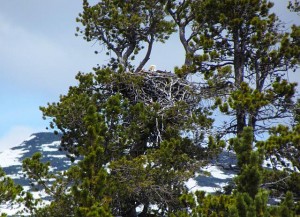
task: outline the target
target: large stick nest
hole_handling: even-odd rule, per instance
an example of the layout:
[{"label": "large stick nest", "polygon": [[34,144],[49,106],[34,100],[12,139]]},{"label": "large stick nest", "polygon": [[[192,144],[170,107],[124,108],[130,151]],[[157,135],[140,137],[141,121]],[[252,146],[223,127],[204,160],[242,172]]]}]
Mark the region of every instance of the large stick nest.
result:
[{"label": "large stick nest", "polygon": [[199,104],[199,91],[196,85],[191,83],[185,79],[180,78],[174,74],[169,72],[161,71],[146,71],[144,70],[138,73],[134,73],[128,72],[125,77],[122,77],[123,79],[113,83],[113,88],[118,90],[120,92],[133,103],[143,102],[144,104],[149,105],[155,103],[159,103],[163,109],[167,109],[173,107],[178,101],[188,104],[190,109],[196,108]]}]

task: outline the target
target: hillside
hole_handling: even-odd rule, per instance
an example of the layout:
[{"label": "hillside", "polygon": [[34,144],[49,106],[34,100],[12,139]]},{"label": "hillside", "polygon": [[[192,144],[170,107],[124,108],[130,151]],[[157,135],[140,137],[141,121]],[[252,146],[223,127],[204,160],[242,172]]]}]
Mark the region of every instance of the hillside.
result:
[{"label": "hillside", "polygon": [[[20,144],[10,149],[3,151],[0,155],[0,165],[8,176],[12,178],[16,183],[22,185],[25,190],[30,190],[36,198],[43,198],[46,203],[47,199],[42,191],[35,191],[30,185],[29,181],[24,176],[22,169],[22,161],[37,152],[42,152],[44,162],[49,161],[51,164],[53,171],[65,171],[71,164],[70,160],[66,157],[65,152],[59,151],[60,137],[51,133],[43,132],[32,134],[30,137]],[[211,193],[222,190],[222,188],[230,182],[236,173],[232,168],[236,163],[235,155],[229,152],[224,152],[219,155],[218,159],[216,159],[202,170],[208,172],[206,175],[197,175],[194,179],[190,179],[186,184],[191,191],[202,190]],[[17,211],[22,209],[22,207],[16,206],[10,206],[10,204],[6,204],[0,207],[1,211],[9,214],[10,215],[14,215]],[[221,167],[217,165],[223,165]]]},{"label": "hillside", "polygon": [[[43,155],[43,161],[50,161],[52,166],[53,171],[62,171],[67,169],[70,165],[70,161],[65,157],[65,153],[58,150],[60,137],[51,133],[46,133],[45,132],[32,134],[30,137],[20,144],[10,149],[3,151],[0,155],[0,165],[8,176],[12,178],[16,183],[21,185],[26,190],[30,190],[36,198],[42,198],[46,199],[42,191],[36,191],[32,189],[28,180],[26,179],[22,170],[22,161],[27,158],[32,156],[35,152],[41,152]],[[10,204],[6,204],[0,207],[1,212],[4,212],[10,215],[14,215],[18,211],[22,209],[22,207],[16,206],[10,206]]]}]

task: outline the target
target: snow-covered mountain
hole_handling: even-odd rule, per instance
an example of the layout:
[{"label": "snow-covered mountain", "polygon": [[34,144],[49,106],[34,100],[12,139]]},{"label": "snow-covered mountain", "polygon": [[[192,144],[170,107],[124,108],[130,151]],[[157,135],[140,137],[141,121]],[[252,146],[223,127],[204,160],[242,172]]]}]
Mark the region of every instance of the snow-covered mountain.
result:
[{"label": "snow-covered mountain", "polygon": [[[60,136],[56,135],[52,133],[43,132],[32,134],[30,137],[20,144],[10,149],[8,149],[0,153],[0,165],[8,176],[14,180],[16,184],[19,184],[23,186],[24,190],[30,190],[36,198],[45,198],[45,195],[43,191],[39,191],[33,190],[30,184],[28,179],[26,179],[22,170],[22,161],[27,158],[31,157],[35,152],[41,152],[43,156],[43,162],[50,161],[51,163],[51,168],[55,171],[62,171],[67,169],[71,164],[70,160],[66,157],[65,153],[59,150]],[[4,212],[5,213],[15,216],[16,212],[22,209],[22,207],[9,204],[0,205],[0,213]]]},{"label": "snow-covered mountain", "polygon": [[50,133],[42,132],[44,133],[40,133],[32,134],[29,138],[19,145],[7,150],[3,151],[0,155],[0,165],[8,176],[12,178],[18,184],[25,186],[28,184],[28,180],[26,180],[23,174],[22,169],[22,161],[27,158],[31,157],[35,152],[41,152],[43,156],[43,161],[50,161],[52,166],[53,170],[66,170],[70,164],[70,160],[67,159],[65,153],[59,150],[60,136]]},{"label": "snow-covered mountain", "polygon": [[[66,153],[59,151],[60,136],[50,133],[44,132],[42,133],[36,133],[19,145],[0,153],[0,165],[8,176],[12,178],[16,183],[22,185],[25,190],[31,190],[34,196],[33,197],[46,199],[45,194],[41,191],[35,191],[30,187],[30,183],[24,176],[22,169],[22,161],[37,152],[41,152],[43,156],[43,162],[50,161],[51,165],[53,171],[64,171],[71,165],[71,161],[66,157]],[[202,190],[210,193],[223,190],[221,189],[229,183],[236,174],[233,168],[236,164],[236,159],[234,154],[230,152],[222,152],[216,160],[202,169],[202,171],[206,171],[208,175],[197,175],[197,177],[189,180],[186,184],[191,191]],[[0,212],[5,212],[12,216],[23,207],[10,206],[8,203],[4,205],[0,206]]]}]

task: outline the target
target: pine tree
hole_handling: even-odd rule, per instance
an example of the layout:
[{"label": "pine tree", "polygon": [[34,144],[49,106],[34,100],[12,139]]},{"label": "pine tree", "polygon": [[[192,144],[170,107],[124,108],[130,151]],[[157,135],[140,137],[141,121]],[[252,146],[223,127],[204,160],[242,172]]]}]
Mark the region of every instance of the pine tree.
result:
[{"label": "pine tree", "polygon": [[[288,126],[280,125],[271,129],[270,132],[270,136],[267,140],[263,142],[259,142],[258,145],[263,149],[265,153],[265,157],[270,160],[271,165],[269,165],[274,171],[265,171],[264,180],[264,185],[268,188],[272,189],[275,195],[281,194],[289,191],[293,192],[296,197],[300,197],[300,187],[298,184],[300,179],[300,175],[297,169],[300,165],[298,160],[300,155],[299,150],[299,129],[300,131],[299,124],[297,124],[291,128]],[[279,167],[286,168],[282,171],[278,171]]]},{"label": "pine tree", "polygon": [[293,105],[292,99],[295,93],[295,83],[288,82],[286,75],[289,70],[294,70],[299,60],[299,46],[296,42],[299,34],[295,30],[291,33],[284,31],[279,19],[274,13],[270,13],[273,3],[265,0],[245,1],[224,1],[203,0],[199,1],[184,1],[189,7],[183,7],[181,3],[177,3],[178,10],[176,14],[180,13],[184,16],[176,16],[178,28],[181,29],[180,24],[187,20],[192,24],[191,37],[184,41],[183,46],[188,46],[190,51],[194,47],[193,52],[187,52],[187,57],[192,55],[193,67],[189,67],[190,71],[184,67],[176,73],[195,73],[202,74],[207,81],[209,91],[214,91],[213,96],[221,112],[231,118],[225,128],[224,134],[231,133],[240,134],[246,126],[252,127],[255,132],[265,132],[274,121],[290,116]]},{"label": "pine tree", "polygon": [[[206,163],[208,158],[216,149],[213,140],[208,147],[202,147],[203,137],[201,131],[205,132],[211,126],[211,121],[204,110],[196,104],[196,108],[184,101],[175,99],[165,106],[161,105],[156,97],[165,97],[153,95],[153,102],[135,102],[137,95],[132,98],[130,92],[133,85],[136,92],[145,91],[144,79],[143,75],[126,73],[122,71],[116,72],[108,68],[96,68],[94,73],[78,74],[77,78],[79,82],[78,86],[71,87],[67,95],[61,97],[60,102],[51,104],[47,107],[41,108],[45,116],[53,119],[51,126],[62,133],[61,148],[67,151],[71,160],[83,158],[78,164],[70,169],[66,174],[72,180],[71,190],[67,195],[76,201],[75,208],[76,216],[88,215],[88,209],[107,210],[100,201],[106,201],[113,215],[130,216],[136,216],[136,207],[143,205],[142,216],[155,212],[160,215],[166,215],[181,208],[179,201],[180,195],[187,192],[184,182],[190,178],[201,165]],[[153,210],[153,204],[157,207],[157,211]],[[171,82],[170,78],[166,77],[166,81]],[[190,138],[189,134],[196,135]],[[54,200],[53,204],[60,203]],[[209,150],[213,146],[215,150]]]},{"label": "pine tree", "polygon": [[[12,204],[16,202],[18,196],[21,196],[22,188],[20,185],[16,185],[12,179],[6,176],[6,175],[2,168],[0,168],[0,205],[2,205],[8,203]],[[2,216],[6,216],[6,214],[0,212],[1,217]]]},{"label": "pine tree", "polygon": [[[207,92],[203,91],[204,97],[208,98],[213,96],[216,105],[223,114],[231,117],[220,130],[219,136],[232,134],[242,137],[245,127],[250,126],[256,135],[263,132],[272,134],[272,126],[276,125],[277,120],[290,118],[292,123],[293,114],[297,113],[294,100],[296,83],[288,83],[287,74],[298,68],[300,59],[299,44],[299,27],[292,25],[290,31],[286,31],[276,14],[269,12],[273,5],[272,1],[205,1],[185,1],[185,5],[172,0],[172,13],[179,30],[185,27],[184,31],[192,34],[182,43],[188,57],[192,56],[192,66],[185,65],[180,69],[176,69],[177,74],[196,73],[202,74],[207,83]],[[235,149],[239,162],[246,161],[240,165],[241,171],[237,179],[240,183],[239,191],[251,193],[250,186],[256,188],[251,195],[252,199],[256,195],[263,175],[265,175],[264,182],[268,179],[268,175],[262,174],[259,163],[263,159],[252,152],[251,142],[254,138],[248,138],[249,144],[240,145],[240,150]],[[285,150],[293,147],[290,142],[285,145],[278,140],[267,147],[261,145],[261,150],[267,149],[266,154],[270,157],[270,148],[273,153],[280,152],[283,154],[277,154],[276,160],[281,162],[283,157],[288,155]],[[295,10],[296,1],[294,5],[290,4],[290,8]],[[290,155],[288,159],[298,164]],[[254,166],[248,162],[252,157]],[[248,148],[248,152],[238,152]],[[297,159],[298,153],[295,149],[294,153]],[[190,31],[185,30],[190,26],[192,27]],[[189,25],[184,25],[187,19]],[[284,138],[281,133],[278,138]],[[257,183],[252,186],[251,182]],[[246,165],[243,170],[242,165]],[[193,49],[193,52],[187,52]]]},{"label": "pine tree", "polygon": [[[166,20],[163,4],[157,0],[141,0],[119,1],[102,0],[96,4],[91,6],[87,0],[83,0],[83,11],[76,20],[83,25],[84,29],[78,28],[77,27],[78,35],[83,35],[84,40],[98,42],[107,49],[106,54],[111,56],[109,67],[110,66],[116,70],[120,64],[125,70],[133,70],[137,72],[141,71],[144,66],[150,58],[153,45],[156,41],[164,42],[174,30],[172,22]],[[146,49],[145,55],[136,68],[132,64],[132,62],[140,51]]]},{"label": "pine tree", "polygon": [[258,192],[261,182],[262,176],[261,172],[262,168],[262,162],[263,156],[261,151],[253,151],[253,134],[252,129],[248,127],[243,129],[245,130],[241,133],[239,138],[233,139],[231,141],[231,145],[233,146],[237,156],[237,163],[240,169],[240,171],[236,179],[237,185],[237,189],[239,192],[243,192],[247,193],[250,197],[254,199]]},{"label": "pine tree", "polygon": [[[24,161],[24,169],[31,180],[43,187],[52,198],[51,205],[39,209],[29,193],[25,199],[34,216],[119,216],[134,217],[138,215],[137,208],[141,209],[140,217],[151,215],[162,216],[276,216],[290,207],[292,199],[289,194],[280,207],[267,207],[268,192],[260,188],[266,185],[267,173],[262,168],[263,153],[267,156],[278,155],[278,161],[283,156],[288,156],[287,150],[298,147],[298,125],[291,130],[287,127],[280,126],[272,128],[275,122],[281,119],[298,116],[297,106],[294,102],[296,84],[285,79],[288,72],[296,69],[300,62],[299,27],[293,26],[291,31],[282,31],[282,26],[277,16],[270,11],[274,4],[266,0],[200,0],[178,1],[173,0],[129,1],[117,1],[103,0],[92,6],[85,0],[83,0],[83,11],[77,20],[84,26],[76,30],[88,41],[97,41],[107,49],[107,55],[113,54],[108,65],[94,68],[91,73],[79,73],[76,77],[78,85],[70,87],[67,94],[61,96],[59,101],[40,108],[45,118],[51,118],[50,126],[57,133],[62,133],[61,149],[67,152],[70,160],[79,162],[63,174],[53,174],[49,172],[49,163],[41,163],[41,156],[37,154]],[[194,195],[188,193],[185,183],[203,165],[225,145],[219,139],[231,133],[234,138],[229,141],[237,156],[239,172],[235,180],[236,188],[231,195],[207,195],[203,192],[198,192]],[[176,29],[186,53],[184,67],[175,69],[176,74],[156,72],[147,73],[140,71],[150,57],[154,42],[164,42]],[[203,100],[214,100],[214,107],[218,107],[221,113],[229,117],[230,121],[218,134],[216,138],[211,133],[212,120],[210,107],[203,107]],[[185,78],[194,74],[200,74],[206,83],[199,87]],[[135,57],[143,48],[146,43],[146,53],[136,68],[133,63]],[[266,142],[257,142],[255,134],[269,131],[270,137]],[[299,175],[290,172],[289,186],[298,187]],[[297,153],[289,158],[297,166]],[[289,215],[293,215],[297,209],[293,206]],[[281,175],[275,171],[276,176]],[[56,180],[50,183],[50,179]]]}]

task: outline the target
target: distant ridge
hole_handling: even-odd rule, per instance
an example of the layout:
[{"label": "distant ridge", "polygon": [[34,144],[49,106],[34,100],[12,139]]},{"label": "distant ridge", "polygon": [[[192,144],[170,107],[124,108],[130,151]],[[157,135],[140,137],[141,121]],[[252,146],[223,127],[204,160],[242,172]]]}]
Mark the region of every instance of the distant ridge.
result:
[{"label": "distant ridge", "polygon": [[8,176],[14,179],[15,182],[23,186],[26,186],[30,183],[24,177],[22,170],[22,161],[27,158],[31,157],[35,152],[41,152],[43,156],[43,162],[50,161],[53,168],[58,171],[66,170],[70,164],[70,160],[66,158],[66,153],[62,151],[59,151],[60,140],[61,136],[53,133],[43,132],[33,134],[26,140],[19,145],[11,148],[0,153],[0,165]]},{"label": "distant ridge", "polygon": [[[36,198],[41,198],[45,201],[49,200],[43,191],[38,191],[32,188],[28,179],[26,179],[22,170],[22,161],[27,158],[31,157],[35,152],[41,152],[43,157],[41,161],[45,162],[49,161],[53,172],[65,171],[70,167],[71,161],[66,156],[66,152],[59,150],[61,135],[55,135],[54,133],[46,132],[33,133],[27,140],[26,140],[19,145],[0,153],[0,165],[8,176],[12,178],[16,183],[22,185],[24,189],[31,191]],[[201,172],[194,178],[192,178],[186,182],[186,186],[192,191],[201,190],[211,193],[223,190],[223,187],[230,183],[237,172],[233,169],[236,163],[236,156],[231,152],[225,152],[225,151],[220,154],[218,158],[214,160],[208,165],[201,170],[211,175],[205,175]],[[14,216],[17,211],[21,209],[20,207],[13,207],[9,208],[4,206],[0,206],[1,211],[8,213],[10,216]]]}]

